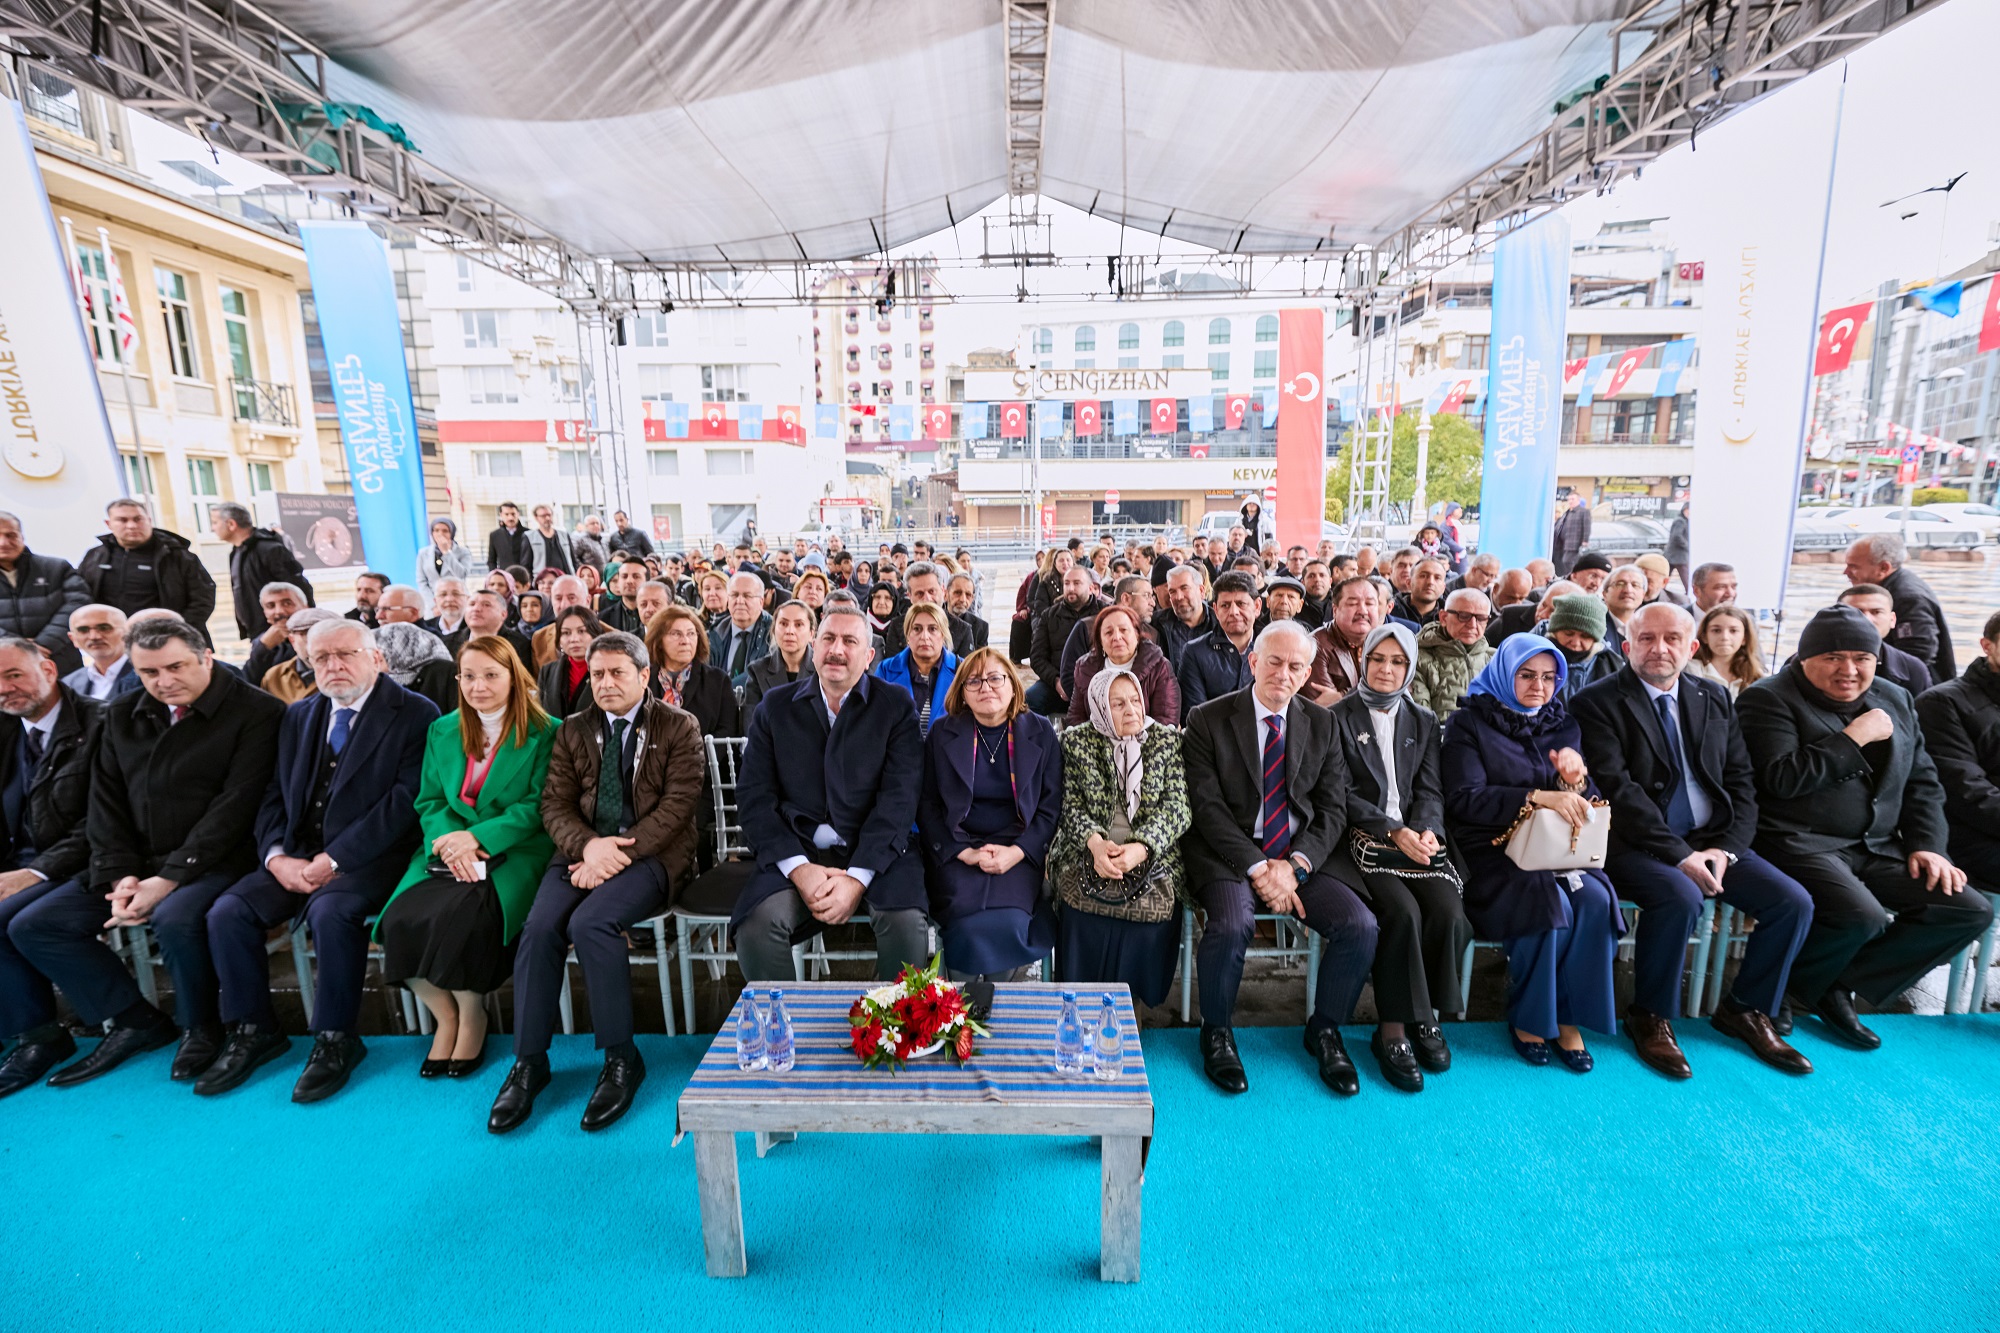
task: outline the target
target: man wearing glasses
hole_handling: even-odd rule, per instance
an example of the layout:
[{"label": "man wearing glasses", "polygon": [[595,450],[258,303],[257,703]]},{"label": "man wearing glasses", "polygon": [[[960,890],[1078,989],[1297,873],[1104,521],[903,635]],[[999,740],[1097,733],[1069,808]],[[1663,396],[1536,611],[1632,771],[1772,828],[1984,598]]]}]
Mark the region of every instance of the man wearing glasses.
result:
[{"label": "man wearing glasses", "polygon": [[368,921],[379,912],[406,868],[419,835],[415,806],[427,729],[439,714],[433,703],[387,677],[371,628],[337,617],[312,625],[303,650],[319,692],[290,706],[281,722],[275,778],[266,793],[254,835],[259,867],[220,895],[206,915],[209,944],[220,986],[220,1018],[230,1031],[220,1056],[194,1083],[197,1094],[214,1095],[235,1088],[289,1047],[272,1004],[266,942],[269,929],[305,917],[318,969],[310,1025],[316,1041],[291,1097],[297,1103],[317,1102],[340,1090],[366,1052],[356,1031],[368,951]]},{"label": "man wearing glasses", "polygon": [[68,633],[71,641],[83,656],[84,664],[62,678],[62,683],[84,698],[104,702],[139,687],[139,679],[124,649],[125,614],[114,607],[103,604],[87,604],[72,613]]},{"label": "man wearing glasses", "polygon": [[1417,638],[1418,663],[1410,685],[1413,699],[1436,714],[1441,725],[1459,706],[1469,685],[1495,651],[1485,636],[1492,614],[1486,593],[1470,588],[1462,588],[1446,596],[1443,609],[1437,620],[1424,626]]}]

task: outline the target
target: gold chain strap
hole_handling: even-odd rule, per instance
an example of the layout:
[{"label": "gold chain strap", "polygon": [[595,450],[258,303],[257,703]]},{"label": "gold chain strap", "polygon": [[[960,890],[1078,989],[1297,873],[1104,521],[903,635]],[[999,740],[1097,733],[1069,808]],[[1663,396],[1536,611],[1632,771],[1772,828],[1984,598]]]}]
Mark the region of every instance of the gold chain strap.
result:
[{"label": "gold chain strap", "polygon": [[[1509,842],[1516,831],[1531,818],[1538,807],[1530,797],[1512,822],[1502,834],[1492,840],[1490,846],[1503,847]],[[1608,808],[1610,804],[1608,800],[1594,797],[1587,802],[1594,808]],[[1581,830],[1572,826],[1571,837],[1571,851],[1575,850]]]}]

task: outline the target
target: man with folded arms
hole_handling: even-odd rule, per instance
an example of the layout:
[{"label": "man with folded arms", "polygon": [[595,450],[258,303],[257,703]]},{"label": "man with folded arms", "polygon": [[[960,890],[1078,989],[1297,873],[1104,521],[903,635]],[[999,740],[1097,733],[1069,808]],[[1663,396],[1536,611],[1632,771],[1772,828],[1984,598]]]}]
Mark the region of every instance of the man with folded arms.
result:
[{"label": "man with folded arms", "polygon": [[8,930],[16,915],[82,871],[90,860],[84,825],[88,800],[89,772],[102,722],[102,707],[56,681],[57,665],[30,639],[0,635],[0,1039],[20,1037],[0,1068],[0,1098],[40,1081],[55,1066],[75,1054],[76,1044],[58,1018],[51,984],[12,944]]},{"label": "man with folded arms", "polygon": [[275,781],[266,789],[255,832],[261,867],[238,880],[207,912],[208,940],[220,982],[220,1018],[230,1031],[218,1060],[194,1082],[197,1095],[214,1095],[233,1089],[289,1047],[272,1003],[265,943],[268,931],[304,915],[317,963],[310,1027],[316,1040],[291,1097],[298,1104],[322,1101],[342,1088],[366,1051],[356,1030],[368,954],[368,929],[405,871],[419,833],[414,807],[428,727],[439,716],[434,704],[387,677],[371,628],[336,616],[314,624],[306,636],[304,657],[314,673],[319,692],[287,708],[280,730]]},{"label": "man with folded arms", "polygon": [[1257,912],[1292,914],[1324,937],[1314,1010],[1305,1030],[1305,1048],[1317,1061],[1321,1078],[1334,1092],[1347,1097],[1359,1092],[1358,1076],[1337,1028],[1348,1017],[1372,966],[1378,932],[1376,918],[1354,892],[1324,870],[1346,832],[1347,770],[1331,713],[1300,696],[1315,660],[1315,637],[1295,621],[1279,620],[1261,631],[1250,654],[1251,687],[1202,704],[1188,716],[1182,749],[1194,821],[1182,844],[1187,881],[1208,918],[1196,951],[1202,1015],[1201,1047],[1205,1073],[1222,1090],[1239,1094],[1249,1086],[1232,1033],[1233,1011]]},{"label": "man with folded arms", "polygon": [[910,693],[867,674],[874,653],[868,620],[851,604],[828,601],[812,646],[815,675],[768,691],[751,719],[738,791],[744,835],[758,865],[735,905],[733,925],[743,974],[750,981],[786,980],[794,975],[791,948],[827,925],[843,924],[865,903],[877,943],[879,978],[893,980],[906,962],[922,966],[932,954],[925,871],[912,836],[925,765],[924,742]]},{"label": "man with folded arms", "polygon": [[[1879,632],[1859,610],[1839,605],[1819,611],[1803,630],[1794,661],[1742,691],[1737,704],[1760,798],[1757,850],[1806,887],[1816,908],[1811,930],[1792,967],[1790,1002],[1816,1014],[1831,1035],[1861,1050],[1878,1048],[1881,1038],[1860,1022],[1853,1000],[1857,994],[1879,1008],[1980,935],[1993,917],[1987,898],[1966,889],[1966,875],[1948,859],[1944,793],[1907,692],[1876,683]],[[1782,1036],[1789,1029],[1790,1013],[1781,1013],[1775,1026]]]},{"label": "man with folded arms", "polygon": [[1661,602],[1640,607],[1627,623],[1629,658],[1616,674],[1582,689],[1569,704],[1581,730],[1585,760],[1612,810],[1606,871],[1620,895],[1637,904],[1634,996],[1625,1021],[1643,1062],[1669,1078],[1688,1079],[1692,1071],[1672,1032],[1687,947],[1706,896],[1756,920],[1740,969],[1712,1020],[1714,1028],[1745,1042],[1759,1059],[1788,1073],[1809,1073],[1812,1065],[1771,1028],[1793,963],[1813,920],[1813,903],[1805,888],[1750,849],[1759,824],[1755,785],[1742,733],[1726,688],[1683,672],[1696,646],[1694,618],[1676,605]]},{"label": "man with folded arms", "polygon": [[[181,1040],[170,1071],[174,1081],[191,1082],[215,1062],[222,1045],[217,983],[204,920],[214,901],[254,866],[252,831],[275,767],[283,704],[215,664],[200,631],[181,620],[150,616],[129,625],[126,646],[143,687],[108,704],[92,773],[86,828],[92,856],[85,870],[14,917],[8,937],[27,961],[62,990],[85,1024],[114,1026],[90,1054],[52,1075],[51,1086],[72,1086],[109,1072],[136,1055]],[[152,925],[173,984],[176,1014],[173,1020],[146,1001],[118,956],[99,937],[107,928]]]},{"label": "man with folded arms", "polygon": [[648,694],[649,658],[640,638],[616,630],[593,639],[586,653],[594,704],[566,719],[556,734],[540,805],[542,821],[556,847],[521,934],[515,968],[515,1062],[489,1113],[489,1131],[501,1134],[525,1122],[550,1078],[548,1050],[556,1028],[568,954],[573,946],[585,980],[596,1043],[606,1060],[580,1124],[586,1132],[606,1128],[626,1113],[647,1071],[634,1041],[627,929],[667,911],[675,886],[687,882],[696,849],[696,809],[705,777],[703,740],[692,715]]}]

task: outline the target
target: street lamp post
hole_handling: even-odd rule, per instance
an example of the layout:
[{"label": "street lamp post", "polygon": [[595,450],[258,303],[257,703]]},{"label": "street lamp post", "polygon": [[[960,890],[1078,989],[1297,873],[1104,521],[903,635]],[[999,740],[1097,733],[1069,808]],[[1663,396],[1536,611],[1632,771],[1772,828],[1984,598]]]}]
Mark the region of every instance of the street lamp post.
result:
[{"label": "street lamp post", "polygon": [[1427,516],[1428,507],[1427,486],[1428,452],[1432,425],[1430,413],[1426,407],[1421,410],[1415,432],[1417,448],[1415,467],[1415,477],[1411,507],[1412,521],[1420,526]]},{"label": "street lamp post", "polygon": [[[1919,378],[1913,410],[1913,420],[1910,428],[1912,437],[1920,441],[1923,436],[1924,415],[1929,386],[1934,382],[1961,379],[1967,374],[1963,367],[1951,367],[1933,374],[1929,372],[1931,349],[1927,343],[1925,358],[1926,374]],[[1915,471],[1910,471],[1908,480],[1903,483],[1900,528],[1900,536],[1907,546],[1915,483]]]}]

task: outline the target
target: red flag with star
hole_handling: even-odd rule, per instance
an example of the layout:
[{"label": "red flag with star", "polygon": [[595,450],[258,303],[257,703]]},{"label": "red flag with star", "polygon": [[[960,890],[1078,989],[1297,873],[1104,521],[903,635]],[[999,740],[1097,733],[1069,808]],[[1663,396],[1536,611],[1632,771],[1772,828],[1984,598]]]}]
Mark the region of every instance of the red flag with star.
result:
[{"label": "red flag with star", "polygon": [[1619,358],[1607,387],[1601,397],[1611,398],[1621,391],[1648,357],[1657,349],[1656,345],[1627,349]]},{"label": "red flag with star", "polygon": [[1247,395],[1228,395],[1225,401],[1225,429],[1236,430],[1242,428],[1248,411],[1250,399]]},{"label": "red flag with star", "polygon": [[923,409],[923,425],[926,439],[932,441],[943,441],[949,438],[951,433],[951,407],[947,404],[928,404]]},{"label": "red flag with star", "polygon": [[1079,436],[1096,435],[1102,431],[1101,403],[1096,400],[1077,400],[1074,405],[1075,434]]},{"label": "red flag with star", "polygon": [[1169,434],[1176,432],[1177,422],[1177,400],[1170,398],[1157,398],[1152,400],[1150,414],[1151,429],[1156,433]]},{"label": "red flag with star", "polygon": [[1846,369],[1852,358],[1860,329],[1872,310],[1873,302],[1865,302],[1831,311],[1823,318],[1815,351],[1813,371],[1815,376],[1833,373]]},{"label": "red flag with star", "polygon": [[723,404],[717,403],[708,403],[703,405],[703,409],[698,420],[698,427],[702,438],[719,439],[730,438],[731,421]]},{"label": "red flag with star", "polygon": [[1027,429],[1027,415],[1025,402],[1008,402],[1002,404],[1000,436],[1004,438],[1025,438]]}]

